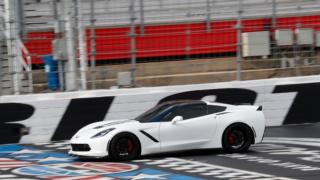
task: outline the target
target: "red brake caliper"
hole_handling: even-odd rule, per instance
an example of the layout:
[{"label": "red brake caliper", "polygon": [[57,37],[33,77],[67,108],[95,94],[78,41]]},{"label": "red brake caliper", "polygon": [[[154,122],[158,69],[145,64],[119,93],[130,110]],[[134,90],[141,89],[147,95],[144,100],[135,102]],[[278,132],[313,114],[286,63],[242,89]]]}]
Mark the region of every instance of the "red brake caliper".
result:
[{"label": "red brake caliper", "polygon": [[228,142],[231,146],[232,145],[236,142],[235,141],[234,137],[232,133],[229,133],[228,136]]},{"label": "red brake caliper", "polygon": [[131,139],[128,139],[128,151],[130,154],[133,150],[133,147],[134,149],[133,143]]}]

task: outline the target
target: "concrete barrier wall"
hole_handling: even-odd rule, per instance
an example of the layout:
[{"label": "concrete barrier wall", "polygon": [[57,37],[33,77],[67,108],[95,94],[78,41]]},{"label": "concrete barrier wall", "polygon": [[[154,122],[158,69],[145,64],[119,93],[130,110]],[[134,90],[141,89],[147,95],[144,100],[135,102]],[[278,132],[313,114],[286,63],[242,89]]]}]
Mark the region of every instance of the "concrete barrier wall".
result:
[{"label": "concrete barrier wall", "polygon": [[288,78],[248,81],[178,86],[173,86],[149,88],[124,89],[102,90],[62,93],[40,94],[16,96],[0,96],[0,143],[20,143],[43,142],[68,139],[80,128],[90,123],[103,120],[133,118],[150,108],[163,101],[183,99],[200,99],[204,98],[215,99],[215,101],[233,104],[254,104],[263,106],[268,126],[277,126],[285,124],[295,124],[320,122],[320,117],[318,103],[320,100],[320,76],[310,76],[306,77]]}]

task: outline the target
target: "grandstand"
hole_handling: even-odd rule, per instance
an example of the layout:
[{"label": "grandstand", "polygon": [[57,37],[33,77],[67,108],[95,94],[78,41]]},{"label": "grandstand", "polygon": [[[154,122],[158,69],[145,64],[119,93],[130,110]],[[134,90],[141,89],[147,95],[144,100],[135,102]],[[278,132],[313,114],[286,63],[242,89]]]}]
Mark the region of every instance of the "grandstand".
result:
[{"label": "grandstand", "polygon": [[[144,2],[144,23],[149,24],[174,24],[186,22],[192,22],[205,21],[207,12],[207,0],[149,0]],[[126,26],[130,24],[130,15],[129,10],[130,0],[95,0],[95,7],[96,26],[107,27]],[[29,30],[49,29],[53,29],[53,23],[52,0],[24,0],[25,6],[26,23]],[[277,16],[280,17],[298,16],[309,15],[319,15],[320,1],[318,0],[277,0]],[[238,1],[234,0],[210,0],[211,21],[236,19],[238,10]],[[245,18],[256,19],[260,17],[265,18],[272,18],[272,0],[243,0],[243,17]],[[83,11],[84,21],[88,23],[90,18],[89,1],[83,1]],[[137,1],[135,9],[138,13],[139,10],[139,1]],[[137,15],[137,24],[141,23],[141,16]]]},{"label": "grandstand", "polygon": [[[237,0],[152,0],[144,1],[136,0],[135,6],[136,42],[138,63],[137,76],[137,84],[144,86],[170,85],[227,81],[234,80],[236,75],[237,30],[236,26],[239,13]],[[95,20],[96,44],[96,59],[99,64],[108,64],[97,67],[97,88],[106,88],[116,85],[117,73],[121,71],[129,71],[131,67],[128,63],[131,57],[129,32],[130,26],[130,13],[129,8],[131,1],[127,0],[95,0],[94,16]],[[297,28],[312,28],[316,34],[320,27],[320,0],[276,0],[276,7],[273,6],[272,0],[242,0],[242,32],[251,32],[268,31],[273,32],[278,29],[290,29],[294,32]],[[24,22],[26,33],[23,42],[30,53],[33,65],[42,65],[41,56],[52,53],[51,43],[54,38],[54,26],[55,22],[53,17],[52,0],[24,0],[24,12],[25,18]],[[302,50],[310,51],[308,59],[312,59],[312,67],[308,63],[301,67],[280,68],[280,61],[283,51],[278,49],[272,49],[273,56],[267,57],[255,57],[243,62],[243,80],[250,79],[291,76],[315,74],[319,72],[317,51],[315,45],[310,48],[301,47],[298,53]],[[33,77],[35,90],[39,92],[46,89],[46,77],[43,69],[34,70]],[[90,0],[82,0],[81,14],[83,23],[88,29],[90,22]],[[271,48],[275,47],[274,37],[272,36]],[[86,38],[90,39],[89,29]],[[175,61],[177,60],[190,60],[188,61]],[[63,14],[60,9],[59,14]]]},{"label": "grandstand", "polygon": [[[138,27],[143,22],[146,26],[144,32],[147,37],[140,37],[137,42],[138,50],[138,57],[151,57],[185,55],[185,46],[186,32],[190,27],[191,35],[191,40],[194,40],[191,54],[235,52],[236,34],[235,28],[237,15],[237,1],[232,0],[224,1],[220,0],[214,1],[210,1],[210,10],[206,9],[207,0],[149,0],[144,2],[144,16],[139,15],[139,3],[136,3],[136,23]],[[95,6],[95,24],[97,27],[97,36],[100,36],[97,49],[97,60],[104,60],[125,59],[130,57],[129,48],[129,43],[128,28],[130,24],[130,13],[128,9],[130,1],[126,0],[97,0]],[[28,34],[26,44],[32,54],[41,55],[51,53],[51,48],[43,48],[43,45],[50,46],[53,35],[53,28],[54,22],[52,8],[52,1],[48,0],[27,0],[25,5],[26,27]],[[318,29],[317,25],[320,23],[318,11],[320,4],[318,0],[298,0],[294,1],[286,0],[277,0],[277,6],[278,28],[293,28],[298,24],[305,27],[313,26]],[[271,26],[272,8],[272,0],[243,0],[243,3],[244,31],[256,31],[263,30]],[[83,1],[83,23],[88,26],[90,20],[89,1]],[[210,11],[210,20],[212,32],[208,34],[205,31],[206,12]],[[41,63],[37,57],[35,57],[33,63]]]}]

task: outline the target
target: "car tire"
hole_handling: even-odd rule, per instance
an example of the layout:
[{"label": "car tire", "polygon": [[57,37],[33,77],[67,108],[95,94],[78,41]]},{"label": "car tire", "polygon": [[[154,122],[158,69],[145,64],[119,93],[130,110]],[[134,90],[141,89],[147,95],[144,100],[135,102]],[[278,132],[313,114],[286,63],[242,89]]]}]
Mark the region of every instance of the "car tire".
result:
[{"label": "car tire", "polygon": [[109,150],[110,157],[115,160],[122,161],[126,161],[131,160],[137,158],[140,154],[141,148],[140,143],[137,137],[134,135],[130,133],[121,133],[117,135],[111,140],[108,150]]},{"label": "car tire", "polygon": [[230,153],[239,153],[244,152],[248,150],[253,141],[253,134],[251,128],[246,125],[241,123],[238,123],[230,125],[225,131],[224,131],[222,139],[222,145],[224,150]]}]

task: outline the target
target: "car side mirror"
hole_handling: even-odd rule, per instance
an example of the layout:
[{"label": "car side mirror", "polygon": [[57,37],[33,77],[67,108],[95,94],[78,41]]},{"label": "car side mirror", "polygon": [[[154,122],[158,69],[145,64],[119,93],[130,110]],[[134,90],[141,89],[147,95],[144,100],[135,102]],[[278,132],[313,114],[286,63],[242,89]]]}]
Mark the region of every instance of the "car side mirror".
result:
[{"label": "car side mirror", "polygon": [[177,116],[172,119],[172,124],[176,124],[178,122],[183,120],[183,117],[181,116]]}]

